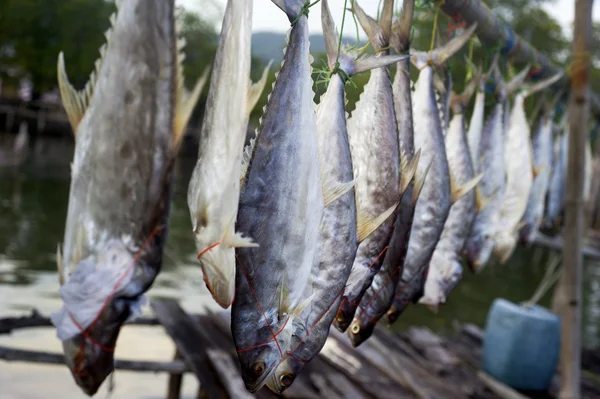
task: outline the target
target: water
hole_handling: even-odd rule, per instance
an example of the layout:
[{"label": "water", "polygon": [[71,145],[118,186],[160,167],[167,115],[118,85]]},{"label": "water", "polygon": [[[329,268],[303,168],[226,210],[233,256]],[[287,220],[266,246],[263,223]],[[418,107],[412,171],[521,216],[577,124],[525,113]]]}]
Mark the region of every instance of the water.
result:
[{"label": "water", "polygon": [[[35,308],[47,316],[60,307],[55,257],[57,244],[62,242],[69,188],[70,163],[72,158],[71,140],[39,140],[23,165],[18,168],[0,167],[0,317],[22,315]],[[437,330],[450,330],[454,320],[484,325],[488,310],[494,298],[501,297],[517,302],[528,300],[540,282],[551,255],[547,250],[539,248],[529,249],[520,248],[506,265],[491,264],[477,277],[466,270],[463,280],[444,307],[435,315],[422,306],[411,306],[393,327],[400,329],[412,325],[425,325]],[[204,308],[219,309],[206,290],[196,258],[186,200],[187,184],[195,159],[181,158],[177,164],[175,193],[171,211],[169,236],[163,270],[148,293],[149,298],[163,297],[174,298],[189,312],[201,312]],[[85,398],[75,385],[66,367],[0,362],[1,398],[37,398],[50,392],[50,397]],[[118,358],[168,361],[173,357],[174,347],[160,327],[125,327],[121,334],[116,352]],[[600,346],[600,266],[587,261],[584,276],[583,340],[586,347]],[[162,398],[165,394],[167,377],[163,374],[152,374],[117,372],[113,398]],[[51,328],[22,330],[9,336],[0,336],[0,345],[37,350],[61,352],[61,346]],[[183,397],[194,397],[197,384],[190,375],[184,379]],[[540,305],[549,306],[551,296],[551,292],[542,298]],[[97,396],[106,395],[106,383]]]}]

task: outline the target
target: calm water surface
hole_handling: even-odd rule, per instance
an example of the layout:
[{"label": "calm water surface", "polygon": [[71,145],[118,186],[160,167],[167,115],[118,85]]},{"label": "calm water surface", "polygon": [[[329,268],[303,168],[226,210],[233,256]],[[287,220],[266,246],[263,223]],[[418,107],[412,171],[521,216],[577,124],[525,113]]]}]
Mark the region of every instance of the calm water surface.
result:
[{"label": "calm water surface", "polygon": [[[67,206],[72,145],[67,139],[39,141],[19,169],[0,166],[0,317],[25,314],[34,308],[47,315],[60,307],[55,257],[57,244],[62,242]],[[394,327],[400,329],[410,325],[425,325],[437,330],[450,329],[454,320],[484,325],[487,312],[494,298],[501,297],[517,302],[529,299],[540,282],[551,254],[542,248],[519,249],[507,265],[490,264],[481,275],[474,276],[467,271],[462,282],[453,294],[449,302],[435,315],[422,306],[414,306],[405,313]],[[183,158],[178,161],[176,187],[171,213],[169,236],[163,270],[148,293],[149,298],[164,297],[177,299],[188,312],[201,312],[205,308],[220,309],[212,300],[205,287],[197,261],[186,202],[187,183],[195,160]],[[66,367],[0,362],[0,398],[86,398],[75,385]],[[174,347],[161,328],[127,327],[122,330],[116,353],[120,358],[168,361],[174,353]],[[587,262],[584,275],[584,319],[583,337],[586,346],[593,347],[600,345],[600,264]],[[117,372],[112,398],[163,398],[166,392],[166,375]],[[31,329],[0,337],[0,345],[47,351],[61,351],[61,346],[52,329]],[[184,379],[184,397],[194,398],[197,385],[191,376]],[[550,293],[540,300],[542,305],[549,306]],[[106,396],[106,383],[96,397]]]}]

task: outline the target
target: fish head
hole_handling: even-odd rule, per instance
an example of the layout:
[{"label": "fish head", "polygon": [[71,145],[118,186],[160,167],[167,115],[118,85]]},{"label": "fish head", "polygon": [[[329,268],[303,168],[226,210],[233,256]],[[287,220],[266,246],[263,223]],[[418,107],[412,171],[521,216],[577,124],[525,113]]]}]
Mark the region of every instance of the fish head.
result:
[{"label": "fish head", "polygon": [[241,367],[242,378],[246,388],[249,392],[254,393],[258,391],[268,380],[281,360],[281,354],[278,347],[272,340],[264,345],[240,352],[238,350],[238,357]]},{"label": "fish head", "polygon": [[91,331],[86,331],[66,340],[62,342],[65,361],[76,383],[87,395],[92,396],[96,393],[104,381],[114,370],[114,348],[122,325],[124,320],[114,318],[115,313],[112,311],[105,311],[101,318]]},{"label": "fish head", "polygon": [[351,323],[355,313],[356,307],[350,303],[347,297],[344,297],[340,304],[334,320],[334,325],[340,332],[344,332],[347,330]]},{"label": "fish head", "polygon": [[94,395],[108,375],[114,370],[114,350],[121,328],[126,321],[140,314],[145,299],[142,294],[156,275],[157,270],[145,262],[156,259],[157,252],[153,250],[142,258],[135,255],[134,251],[117,238],[108,241],[93,249],[90,254],[76,263],[72,273],[68,275],[60,290],[63,305],[59,311],[52,314],[51,320],[57,331],[57,336],[62,342],[65,362],[79,387],[89,395]]},{"label": "fish head", "polygon": [[222,308],[227,309],[232,304],[235,292],[235,253],[234,248],[218,241],[214,239],[215,234],[211,234],[207,229],[201,229],[197,232],[194,232],[194,237],[198,254],[197,258],[200,262],[206,286],[213,298]]},{"label": "fish head", "polygon": [[374,330],[376,323],[368,317],[361,312],[358,312],[349,328],[348,334],[353,347],[357,347],[371,336]]},{"label": "fish head", "polygon": [[495,241],[494,250],[494,254],[501,264],[506,263],[513,253],[516,247],[517,241],[517,234],[508,233],[504,232],[497,235]]},{"label": "fish head", "polygon": [[292,385],[297,376],[307,363],[288,355],[277,367],[274,372],[269,378],[267,385],[271,391],[277,394],[281,394]]}]

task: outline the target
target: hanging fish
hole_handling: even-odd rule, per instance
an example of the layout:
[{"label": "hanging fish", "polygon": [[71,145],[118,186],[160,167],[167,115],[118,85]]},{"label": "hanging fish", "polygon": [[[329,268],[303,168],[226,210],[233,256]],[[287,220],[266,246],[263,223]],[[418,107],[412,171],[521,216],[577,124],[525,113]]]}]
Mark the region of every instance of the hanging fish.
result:
[{"label": "hanging fish", "polygon": [[62,101],[75,135],[75,146],[63,249],[57,256],[62,308],[51,316],[59,338],[62,342],[66,362],[76,382],[87,395],[94,395],[105,379],[114,370],[114,348],[123,323],[139,314],[144,292],[149,289],[160,270],[171,198],[173,166],[186,126],[206,79],[206,73],[199,81],[190,95],[183,87],[182,64],[184,42],[176,40],[182,30],[175,22],[174,1],[156,0],[116,1],[117,11],[111,18],[111,27],[105,34],[107,42],[100,50],[101,55],[83,91],[76,91],[68,81],[62,52],[58,59],[58,80]]},{"label": "hanging fish", "polygon": [[546,233],[554,233],[558,231],[562,222],[562,217],[565,204],[565,189],[568,153],[568,116],[565,112],[557,130],[560,132],[555,138],[553,152],[553,167],[551,173],[549,187],[546,202],[544,229]]},{"label": "hanging fish", "polygon": [[[345,287],[355,284],[350,274],[359,242],[365,238],[390,216],[397,206],[396,204],[374,220],[364,219],[368,225],[357,225],[357,212],[354,192],[353,189],[326,207],[321,224],[317,257],[312,269],[311,280],[306,288],[304,296],[312,298],[311,306],[305,309],[303,313],[292,321],[294,330],[290,345],[286,350],[287,356],[279,365],[266,384],[273,392],[280,393],[289,388],[298,374],[322,349],[328,336],[330,326],[340,304]],[[331,181],[352,183],[353,177],[352,163],[346,125],[344,86],[346,80],[357,73],[373,68],[383,67],[408,57],[408,55],[361,58],[357,60],[351,52],[340,51],[338,55],[337,33],[329,9],[327,0],[321,0],[321,17],[330,70],[334,72],[331,76],[328,89],[322,97],[317,110],[317,133],[324,181]]]},{"label": "hanging fish", "polygon": [[237,247],[236,294],[232,307],[231,327],[245,385],[250,392],[255,392],[262,387],[280,362],[289,343],[293,329],[293,321],[312,300],[303,296],[310,276],[317,249],[320,226],[324,207],[347,191],[347,185],[322,185],[320,170],[311,74],[312,57],[309,52],[308,7],[303,0],[272,0],[285,13],[292,24],[283,61],[267,103],[257,136],[246,153],[242,170],[246,171],[243,179],[238,213],[237,230],[245,236],[253,239],[260,247]]},{"label": "hanging fish", "polygon": [[394,301],[388,313],[388,320],[395,320],[404,310],[410,301],[417,301],[422,295],[423,288],[428,271],[428,266],[435,247],[441,235],[452,204],[460,199],[476,185],[475,181],[462,185],[451,177],[449,169],[439,112],[435,97],[433,83],[433,65],[441,64],[463,47],[475,31],[477,24],[473,24],[462,34],[454,38],[444,46],[428,53],[416,52],[411,53],[411,59],[420,71],[413,98],[414,134],[415,147],[423,149],[416,176],[426,176],[416,207],[408,249],[401,278],[396,289]]},{"label": "hanging fish", "polygon": [[[393,231],[381,269],[376,275],[361,301],[350,326],[350,340],[354,346],[358,346],[371,336],[377,322],[386,312],[391,305],[402,270],[408,247],[416,202],[419,196],[425,176],[421,176],[415,181],[401,182],[401,186],[405,187],[396,218]],[[410,59],[405,59],[397,63],[395,79],[393,83],[393,93],[396,117],[400,136],[400,158],[402,164],[407,164],[415,159],[414,144],[410,70]],[[393,25],[390,43],[399,54],[407,53],[410,46],[410,36],[414,7],[414,0],[403,0],[402,13],[398,21]]]},{"label": "hanging fish", "polygon": [[488,200],[486,206],[477,214],[465,248],[465,258],[472,271],[479,272],[486,266],[492,254],[494,246],[494,236],[499,223],[500,210],[505,188],[505,174],[503,146],[505,138],[504,114],[507,103],[506,99],[512,92],[520,87],[527,76],[529,66],[518,74],[508,83],[502,82],[497,66],[493,67],[496,85],[496,90],[495,94],[496,100],[491,113],[488,117],[480,140],[478,157],[479,171],[483,176],[478,186],[479,194]]},{"label": "hanging fish", "polygon": [[235,233],[235,220],[237,215],[240,187],[241,161],[249,116],[264,88],[270,64],[264,71],[262,78],[255,86],[250,83],[250,46],[253,0],[247,0],[243,2],[228,0],[216,54],[200,136],[198,158],[190,180],[187,198],[195,241],[206,284],[214,299],[221,307],[228,308],[233,300],[235,284],[235,247],[252,247],[258,245],[250,239]]},{"label": "hanging fish", "polygon": [[485,94],[486,86],[496,67],[498,58],[498,54],[496,54],[493,59],[490,67],[487,73],[482,75],[478,83],[474,106],[468,129],[467,136],[471,159],[475,173],[479,173],[479,150],[484,124]]},{"label": "hanging fish", "polygon": [[495,244],[494,249],[494,255],[501,263],[505,263],[511,256],[516,246],[518,238],[518,232],[521,226],[521,221],[525,212],[534,177],[538,175],[540,170],[534,168],[530,136],[530,128],[524,111],[524,102],[527,97],[552,85],[561,78],[562,72],[552,77],[518,92],[512,109],[504,143],[504,153],[506,176],[506,185],[500,213],[500,220],[499,227],[494,237]]},{"label": "hanging fish", "polygon": [[[429,264],[429,270],[424,287],[424,293],[419,302],[437,311],[439,304],[443,304],[462,278],[462,268],[460,256],[472,227],[476,214],[485,207],[485,200],[480,194],[480,190],[472,190],[467,192],[459,199],[452,204],[440,238],[436,245]],[[481,74],[478,70],[475,78],[469,83],[462,94],[458,95],[452,92],[451,101],[453,115],[445,141],[445,146],[451,180],[452,192],[456,191],[457,187],[473,187],[481,180],[483,174],[475,175],[469,151],[466,134],[464,111],[478,84]]]},{"label": "hanging fish", "polygon": [[[394,106],[391,81],[388,68],[374,68],[352,115],[347,122],[354,174],[357,184],[356,190],[357,206],[360,211],[358,224],[362,224],[361,220],[374,218],[399,201],[401,190],[400,183],[401,175],[399,135]],[[360,283],[347,289],[333,324],[338,330],[345,332],[352,320],[359,303],[382,264],[393,229],[395,214],[359,245],[353,268],[358,269],[352,273],[363,275]],[[388,53],[389,41],[391,34],[393,11],[393,0],[384,0],[380,23],[367,15],[355,0],[353,4],[354,11],[376,52],[375,58],[382,57]]]},{"label": "hanging fish", "polygon": [[528,244],[532,243],[543,219],[546,194],[547,194],[549,185],[553,153],[552,133],[553,129],[554,112],[556,103],[562,94],[562,92],[557,95],[554,101],[546,102],[542,107],[540,120],[532,138],[532,144],[534,165],[535,169],[539,171],[537,176],[534,179],[526,209],[523,219],[522,226],[519,232],[521,243]]}]

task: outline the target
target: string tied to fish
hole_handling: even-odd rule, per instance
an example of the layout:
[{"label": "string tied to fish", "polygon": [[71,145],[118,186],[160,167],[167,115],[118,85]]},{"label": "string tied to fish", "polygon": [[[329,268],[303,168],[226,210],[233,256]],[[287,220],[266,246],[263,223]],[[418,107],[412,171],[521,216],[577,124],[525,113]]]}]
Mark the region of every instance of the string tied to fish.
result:
[{"label": "string tied to fish", "polygon": [[85,359],[84,346],[87,340],[104,352],[113,353],[116,348],[105,346],[93,338],[92,333],[102,314],[126,279],[132,272],[135,266],[141,258],[145,250],[150,244],[158,232],[165,227],[160,225],[155,227],[140,248],[132,261],[127,267],[125,271],[116,282],[111,291],[104,301],[102,306],[89,326],[85,328],[81,325],[72,313],[68,311],[68,316],[84,338],[80,345],[77,353],[74,358],[74,373],[79,375],[84,372],[84,357]]},{"label": "string tied to fish", "polygon": [[298,15],[296,17],[291,23],[292,28],[296,23],[297,23],[302,16],[306,16],[308,19],[309,13],[309,9],[320,2],[320,0],[315,0],[312,4],[310,0],[306,0]]},{"label": "string tied to fish", "polygon": [[266,325],[271,335],[268,339],[260,343],[247,348],[239,349],[238,348],[237,353],[246,352],[263,346],[267,344],[272,340],[274,341],[276,345],[281,357],[285,356],[284,355],[283,351],[276,337],[283,331],[286,326],[288,322],[290,317],[288,316],[282,325],[280,329],[276,332],[274,331],[255,290],[252,284],[245,268],[241,262],[236,253],[236,260],[250,290],[262,315],[265,320]]}]

